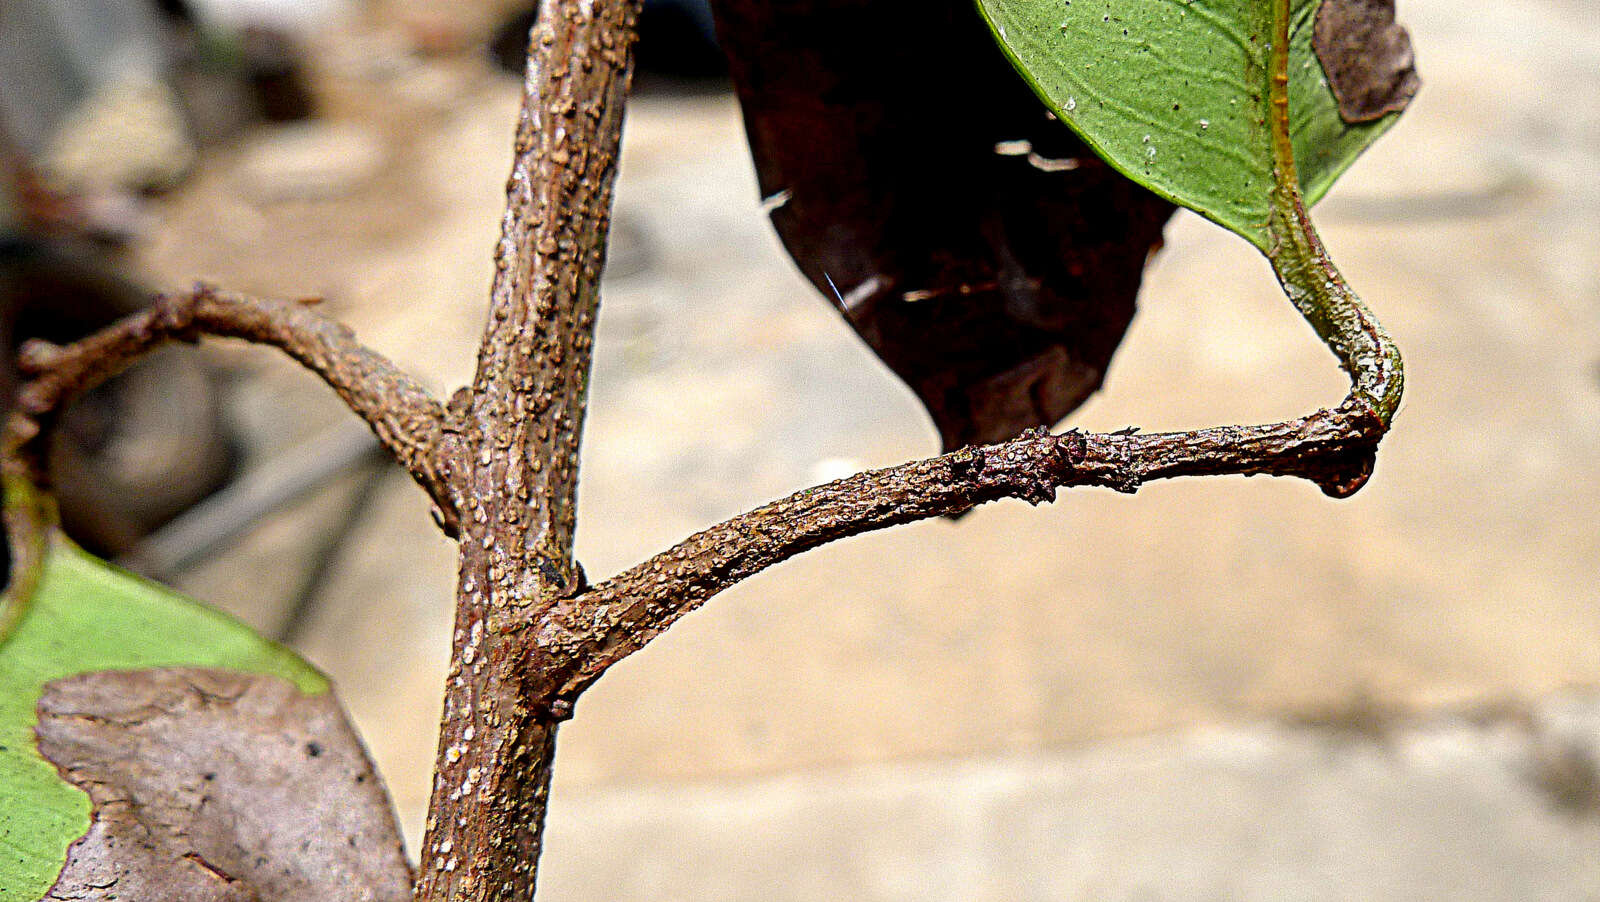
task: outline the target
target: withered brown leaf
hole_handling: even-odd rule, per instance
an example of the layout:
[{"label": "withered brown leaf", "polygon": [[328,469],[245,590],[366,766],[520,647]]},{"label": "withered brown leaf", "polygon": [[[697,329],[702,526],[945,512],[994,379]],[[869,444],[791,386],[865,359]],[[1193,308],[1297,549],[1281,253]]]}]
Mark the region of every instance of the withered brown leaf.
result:
[{"label": "withered brown leaf", "polygon": [[1405,109],[1422,84],[1415,68],[1414,55],[1408,31],[1396,22],[1394,0],[1323,0],[1317,11],[1313,29],[1313,47],[1335,97],[1341,118],[1351,123],[1372,121]]},{"label": "withered brown leaf", "polygon": [[1174,207],[1114,172],[1048,112],[1000,53],[969,0],[818,0],[802,3],[765,0],[713,0],[718,26],[741,102],[762,191],[779,234],[802,270],[890,367],[914,389],[932,415],[946,448],[1007,439],[1030,427],[1056,423],[1096,390],[1132,316],[1144,267]]},{"label": "withered brown leaf", "polygon": [[179,899],[206,902],[319,902],[330,899],[399,902],[410,899],[411,876],[387,794],[332,695],[307,696],[279,677],[195,668],[94,672],[49,683],[38,705],[38,750],[68,781],[88,792],[92,806],[92,828],[69,849],[67,863],[46,900]]}]

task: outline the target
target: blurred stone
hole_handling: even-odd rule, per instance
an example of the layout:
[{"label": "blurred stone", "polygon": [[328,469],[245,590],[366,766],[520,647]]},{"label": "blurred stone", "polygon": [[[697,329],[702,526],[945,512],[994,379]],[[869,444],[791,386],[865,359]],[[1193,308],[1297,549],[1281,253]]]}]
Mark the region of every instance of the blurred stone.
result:
[{"label": "blurred stone", "polygon": [[[4,121],[6,139],[33,155],[45,152],[69,115],[89,120],[70,123],[69,140],[75,150],[85,137],[96,137],[105,130],[108,115],[115,125],[126,116],[122,109],[139,105],[142,99],[123,96],[160,82],[170,58],[155,5],[147,0],[8,0],[0,5],[0,120]],[[166,99],[157,97],[157,106],[169,105]],[[108,149],[113,153],[120,150],[113,141]],[[143,113],[135,108],[133,116],[138,119]]]},{"label": "blurred stone", "polygon": [[397,74],[392,85],[398,97],[417,105],[442,111],[448,110],[453,104],[459,104],[474,86],[474,73],[465,71],[460,67],[437,63],[422,63]]},{"label": "blurred stone", "polygon": [[201,20],[211,25],[240,30],[252,27],[268,27],[291,33],[308,34],[346,16],[354,5],[350,0],[188,0],[195,8]]},{"label": "blurred stone", "polygon": [[353,33],[334,41],[326,41],[327,46],[319,60],[322,69],[334,78],[372,82],[382,82],[415,70],[421,63],[410,45],[406,35],[398,26],[385,29]]},{"label": "blurred stone", "polygon": [[55,188],[74,193],[114,190],[138,191],[171,189],[194,165],[196,152],[179,99],[169,86],[157,79],[130,77],[106,81],[63,118],[47,146],[38,165]]},{"label": "blurred stone", "polygon": [[358,189],[378,172],[386,159],[382,143],[374,133],[358,125],[313,122],[275,127],[262,132],[252,140],[245,151],[238,175],[241,189],[254,200],[267,203],[288,200],[324,200],[344,196]]}]

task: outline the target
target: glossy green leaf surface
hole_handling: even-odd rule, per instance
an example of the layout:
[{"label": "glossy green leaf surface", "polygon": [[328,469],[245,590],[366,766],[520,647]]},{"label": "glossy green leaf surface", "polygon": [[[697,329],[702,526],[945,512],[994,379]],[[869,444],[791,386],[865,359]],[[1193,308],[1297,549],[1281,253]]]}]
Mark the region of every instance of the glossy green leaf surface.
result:
[{"label": "glossy green leaf surface", "polygon": [[1311,43],[1319,0],[1095,0],[977,0],[1004,51],[1051,108],[1117,169],[1150,189],[1235,231],[1264,251],[1270,248],[1274,160],[1270,130],[1270,53],[1277,15],[1288,15],[1289,53],[1287,63],[1290,135],[1303,193],[1308,203],[1320,199],[1361,152],[1394,123],[1397,113],[1364,123],[1345,122]]},{"label": "glossy green leaf surface", "polygon": [[235,620],[100,561],[56,535],[46,541],[41,572],[31,597],[6,599],[19,608],[20,618],[0,645],[0,902],[35,902],[48,891],[62,868],[69,845],[89,830],[91,805],[85,793],[61,779],[55,767],[39,756],[35,740],[36,706],[45,683],[67,676],[103,670],[127,670],[174,666],[201,666],[280,676],[307,693],[324,693],[329,687],[324,677],[288,650],[261,638]]}]

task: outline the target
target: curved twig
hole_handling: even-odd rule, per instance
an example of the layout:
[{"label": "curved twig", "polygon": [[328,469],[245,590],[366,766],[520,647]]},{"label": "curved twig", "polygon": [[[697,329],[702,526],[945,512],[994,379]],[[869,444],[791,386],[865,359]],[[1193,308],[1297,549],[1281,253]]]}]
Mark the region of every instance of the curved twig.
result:
[{"label": "curved twig", "polygon": [[1396,345],[1334,267],[1307,215],[1299,188],[1288,121],[1288,0],[1274,0],[1276,36],[1266,85],[1274,114],[1268,125],[1274,153],[1272,248],[1266,253],[1287,294],[1351,376],[1351,392],[1339,408],[1266,426],[1225,426],[1182,433],[1084,435],[1074,431],[1054,436],[1040,430],[1007,442],[861,474],[792,495],[698,533],[677,546],[552,608],[533,635],[553,712],[568,715],[578,695],[612,665],[637,650],[718,592],[772,565],[836,539],[940,515],[959,514],[988,501],[1014,496],[1035,503],[1053,500],[1057,487],[1095,485],[1131,492],[1148,480],[1192,475],[1263,474],[1306,477],[1337,498],[1355,493],[1371,475],[1376,449],[1398,409],[1404,372]]},{"label": "curved twig", "polygon": [[758,572],[801,553],[842,538],[913,521],[966,512],[979,505],[1004,498],[1018,498],[1035,504],[1051,501],[1060,487],[1099,486],[1132,493],[1145,482],[1173,477],[1224,474],[1296,476],[1316,482],[1327,493],[1341,498],[1357,490],[1368,477],[1384,425],[1371,407],[1354,397],[1339,408],[1284,422],[1250,427],[1220,427],[1180,433],[1137,434],[1029,433],[1006,443],[962,449],[942,456],[863,473],[796,493],[714,526],[559,605],[533,638],[549,660],[562,662],[557,671],[546,675],[562,712],[609,667],[640,648],[711,597]]},{"label": "curved twig", "polygon": [[1289,0],[1273,0],[1272,20],[1274,31],[1266,86],[1271,113],[1267,123],[1273,158],[1272,211],[1268,226],[1274,243],[1265,253],[1285,293],[1348,372],[1352,381],[1352,399],[1368,403],[1386,429],[1398,410],[1404,386],[1404,370],[1400,352],[1386,330],[1347,283],[1328,254],[1309,216],[1302,193],[1293,144],[1289,107]]},{"label": "curved twig", "polygon": [[18,366],[29,379],[18,392],[17,413],[7,425],[8,456],[27,465],[35,478],[43,479],[46,446],[53,424],[68,403],[161,345],[174,340],[193,341],[204,335],[237,338],[278,348],[319,375],[369,425],[382,443],[437,503],[446,532],[455,533],[456,507],[451,484],[452,457],[444,440],[448,422],[447,409],[386,358],[359,343],[350,329],[317,313],[306,304],[256,298],[202,284],[187,292],[161,295],[147,308],[73,344],[60,346],[34,340],[23,346]]}]

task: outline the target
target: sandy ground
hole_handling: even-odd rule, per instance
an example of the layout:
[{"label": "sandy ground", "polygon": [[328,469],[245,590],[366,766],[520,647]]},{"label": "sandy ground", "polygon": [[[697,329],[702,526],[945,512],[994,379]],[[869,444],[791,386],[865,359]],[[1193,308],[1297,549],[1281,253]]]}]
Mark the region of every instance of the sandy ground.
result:
[{"label": "sandy ground", "polygon": [[[1152,485],[1133,498],[1100,491],[1065,492],[1053,507],[995,504],[956,523],[932,522],[831,545],[732,590],[600,682],[562,734],[553,848],[619,850],[578,856],[612,885],[557,871],[553,898],[772,898],[759,879],[675,895],[690,867],[663,846],[701,820],[755,836],[712,857],[772,856],[774,871],[832,846],[773,845],[773,835],[877,836],[907,810],[839,785],[898,787],[970,827],[984,810],[959,783],[924,791],[929,772],[1002,773],[1021,783],[1008,805],[1033,811],[1073,803],[1072,779],[1038,776],[1086,760],[1156,754],[1115,737],[1295,721],[1343,724],[1388,711],[1521,710],[1559,690],[1589,690],[1600,676],[1600,152],[1600,23],[1583,2],[1405,2],[1427,83],[1412,110],[1317,211],[1333,254],[1407,352],[1408,398],[1370,486],[1353,500],[1334,503],[1300,482],[1224,479]],[[630,111],[585,448],[578,555],[593,578],[623,568],[699,527],[818,480],[933,452],[934,433],[914,401],[797,274],[762,218],[734,102],[715,95],[641,97]],[[273,295],[325,294],[328,310],[443,393],[466,379],[481,326],[517,88],[473,59],[410,60],[380,31],[328,40],[318,56],[333,121],[362,131],[383,164],[326,200],[253,199],[246,183],[251,144],[217,155],[166,208],[139,258],[153,284],[181,284],[198,277]],[[1187,214],[1173,222],[1107,386],[1073,421],[1085,427],[1166,429],[1292,416],[1342,396],[1342,376],[1245,243]],[[415,835],[425,802],[450,616],[453,559],[418,492],[397,475],[380,493],[340,562],[302,650],[335,678]],[[337,486],[185,577],[183,587],[262,626],[277,622],[312,535],[341,503]],[[223,348],[212,353],[244,369],[231,405],[257,461],[338,423],[342,412],[313,380],[261,352]],[[1229,891],[1227,884],[1143,884],[1095,869],[1052,898],[1594,898],[1594,856],[1536,861],[1570,879],[1571,894],[1408,892]],[[1032,898],[1006,892],[899,892],[942,862],[937,835],[917,834],[868,879],[850,867],[815,873],[808,898]],[[1331,782],[1317,805],[1375,790],[1337,779],[1341,764],[1291,746],[1271,766]],[[702,818],[704,810],[776,811],[768,825]],[[1026,878],[1050,863],[1003,856],[981,860]],[[1139,802],[1150,817],[1194,802],[1172,794]],[[1182,775],[1186,739],[1172,738],[1163,764]],[[1288,853],[1249,864],[1274,872],[1301,858]],[[979,846],[1003,848],[1006,836],[979,824]],[[1054,837],[1105,827],[1087,815]],[[1129,792],[1109,777],[1096,799]],[[1569,817],[1559,836],[1594,829]],[[1153,849],[1179,840],[1151,827]]]}]

